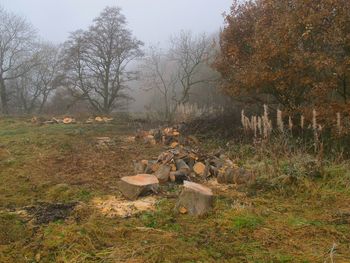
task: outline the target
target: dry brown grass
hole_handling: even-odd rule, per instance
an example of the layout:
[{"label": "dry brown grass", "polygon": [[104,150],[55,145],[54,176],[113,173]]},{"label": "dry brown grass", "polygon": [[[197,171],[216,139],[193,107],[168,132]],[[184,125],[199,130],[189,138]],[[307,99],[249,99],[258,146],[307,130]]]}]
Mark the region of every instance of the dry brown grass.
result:
[{"label": "dry brown grass", "polygon": [[[217,196],[215,210],[209,215],[200,218],[177,214],[174,210],[176,199],[172,198],[181,190],[176,186],[162,189],[173,194],[159,196],[155,211],[142,212],[129,218],[107,217],[90,205],[91,198],[111,195],[120,196],[115,187],[118,177],[132,173],[132,160],[156,157],[161,150],[160,146],[148,146],[122,139],[131,134],[124,123],[105,124],[96,126],[64,126],[36,127],[21,120],[0,120],[0,137],[4,152],[0,160],[0,240],[0,262],[218,262],[322,262],[328,258],[334,241],[338,246],[334,256],[335,262],[349,262],[350,216],[348,205],[350,201],[349,189],[350,185],[347,164],[329,165],[321,178],[306,178],[302,161],[307,155],[288,156],[281,153],[277,156],[267,149],[250,153],[244,147],[227,149],[230,155],[241,164],[260,172],[258,184],[247,188],[210,184]],[[67,202],[78,201],[82,205],[67,220],[41,225],[33,225],[12,212],[24,206],[36,204],[40,201],[55,202]],[[107,149],[97,149],[93,139],[98,136],[108,136],[115,139],[115,144]],[[283,175],[300,178],[299,185],[277,180],[277,187],[271,182]]]}]

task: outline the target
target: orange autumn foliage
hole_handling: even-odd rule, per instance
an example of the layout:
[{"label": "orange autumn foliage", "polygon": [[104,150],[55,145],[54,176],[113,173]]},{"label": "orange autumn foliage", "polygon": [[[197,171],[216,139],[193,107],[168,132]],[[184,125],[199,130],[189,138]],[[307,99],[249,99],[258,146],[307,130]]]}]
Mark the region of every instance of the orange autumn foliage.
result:
[{"label": "orange autumn foliage", "polygon": [[312,106],[334,118],[336,112],[350,115],[350,25],[350,1],[346,0],[256,0],[240,4],[235,0],[230,13],[226,17],[226,25],[220,36],[220,52],[214,65],[223,77],[223,89],[232,96],[243,96],[256,99],[266,98],[266,94],[270,99],[269,104],[274,103],[293,113],[301,112]]}]

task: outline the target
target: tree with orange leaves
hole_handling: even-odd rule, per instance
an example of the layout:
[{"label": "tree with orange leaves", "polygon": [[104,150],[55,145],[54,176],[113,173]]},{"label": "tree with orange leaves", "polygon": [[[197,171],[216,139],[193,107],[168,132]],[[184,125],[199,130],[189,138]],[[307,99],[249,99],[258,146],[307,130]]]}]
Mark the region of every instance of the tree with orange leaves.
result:
[{"label": "tree with orange leaves", "polygon": [[247,95],[251,98],[265,98],[265,94],[270,100],[265,102],[278,104],[287,110],[296,112],[311,104],[319,108],[339,110],[349,109],[350,82],[350,1],[342,0],[258,0],[239,4],[236,0],[231,9],[231,13],[226,16],[226,26],[221,34],[220,43],[221,51],[216,60],[215,67],[221,73],[224,80],[223,87],[229,94],[237,96]]}]

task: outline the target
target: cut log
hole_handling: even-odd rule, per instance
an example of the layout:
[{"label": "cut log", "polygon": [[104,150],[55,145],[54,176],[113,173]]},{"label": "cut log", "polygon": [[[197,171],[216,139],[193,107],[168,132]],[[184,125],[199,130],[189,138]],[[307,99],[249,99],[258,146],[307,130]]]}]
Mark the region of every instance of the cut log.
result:
[{"label": "cut log", "polygon": [[192,171],[193,169],[193,168],[196,162],[196,160],[192,158],[188,155],[189,156],[186,156],[182,157],[182,158],[189,167]]},{"label": "cut log", "polygon": [[163,138],[162,141],[165,146],[166,145],[171,145],[171,143],[176,142],[179,140],[173,136],[165,136],[163,141]]},{"label": "cut log", "polygon": [[214,177],[217,177],[218,175],[218,170],[215,166],[211,166],[210,164],[209,169],[209,174]]},{"label": "cut log", "polygon": [[103,121],[107,123],[111,122],[112,120],[113,122],[113,118],[106,117],[102,117]]},{"label": "cut log", "polygon": [[201,162],[196,162],[193,167],[193,171],[194,171],[196,175],[204,177],[203,176],[205,175],[206,171],[206,165]]},{"label": "cut log", "polygon": [[96,118],[95,116],[95,121],[100,123],[105,121],[103,119],[103,118],[99,116],[97,116]]},{"label": "cut log", "polygon": [[175,149],[179,144],[177,141],[175,141],[171,143],[170,146],[171,148]]},{"label": "cut log", "polygon": [[156,143],[156,141],[153,135],[148,135],[143,138],[144,139],[144,143],[152,145],[155,145]]},{"label": "cut log", "polygon": [[54,124],[57,123],[52,120],[48,120],[48,121],[43,122],[43,124]]},{"label": "cut log", "polygon": [[224,167],[218,171],[217,182],[221,184],[235,184],[240,185],[252,183],[255,179],[254,175],[250,172],[245,170],[244,168],[228,167]]},{"label": "cut log", "polygon": [[73,118],[67,117],[63,119],[63,123],[66,124],[71,124],[76,123],[75,119]]},{"label": "cut log", "polygon": [[195,183],[186,181],[184,183],[184,187],[180,195],[176,206],[178,211],[187,211],[191,215],[202,215],[208,213],[213,208],[214,200],[214,196],[212,190],[200,184]]},{"label": "cut log", "polygon": [[35,116],[34,115],[31,119],[31,123],[36,124],[39,122],[38,118]]},{"label": "cut log", "polygon": [[169,175],[169,178],[171,182],[175,182],[176,181],[175,172],[173,171],[171,171]]},{"label": "cut log", "polygon": [[157,172],[159,169],[161,165],[157,162],[154,162],[151,167],[151,171],[153,172]]},{"label": "cut log", "polygon": [[254,182],[256,178],[255,176],[252,172],[248,171],[243,168],[239,168],[238,171],[237,175],[235,176],[234,180],[237,185],[245,185],[250,184]]},{"label": "cut log", "polygon": [[38,117],[34,116],[31,120],[32,123],[37,125],[41,125],[39,126],[43,125],[46,120],[46,119],[42,117]]},{"label": "cut log", "polygon": [[58,119],[54,117],[53,116],[52,121],[54,121],[56,124],[61,123],[62,123],[62,120]]},{"label": "cut log", "polygon": [[211,164],[217,168],[218,169],[222,168],[224,165],[224,161],[214,156],[210,161],[210,165]]},{"label": "cut log", "polygon": [[118,188],[125,197],[131,200],[136,200],[139,196],[148,194],[149,192],[157,193],[159,182],[156,176],[147,174],[137,174],[139,175],[123,177],[118,183]]},{"label": "cut log", "polygon": [[234,182],[234,173],[235,173],[234,169],[230,167],[224,166],[225,167],[221,167],[218,171],[217,182],[220,184],[233,184]]},{"label": "cut log", "polygon": [[186,163],[185,161],[181,159],[177,159],[176,161],[175,159],[175,163],[176,165],[177,171],[181,172],[185,174],[188,174],[190,172],[190,168]]},{"label": "cut log", "polygon": [[93,117],[89,117],[85,122],[87,124],[93,124],[94,122],[94,118]]},{"label": "cut log", "polygon": [[156,162],[154,161],[148,161],[145,169],[144,173],[149,174],[153,173],[154,172],[152,168],[153,166]]},{"label": "cut log", "polygon": [[156,142],[160,143],[162,140],[162,134],[161,129],[160,131],[159,129],[155,131],[153,135],[156,141]]},{"label": "cut log", "polygon": [[170,164],[171,170],[173,172],[177,171],[176,170],[176,165],[173,163]]},{"label": "cut log", "polygon": [[170,171],[171,171],[171,167],[167,165],[161,165],[157,171],[156,170],[155,175],[158,179],[160,183],[165,183],[169,181]]},{"label": "cut log", "polygon": [[166,164],[168,163],[174,158],[174,154],[168,151],[166,152],[164,152],[159,155],[157,160],[160,162],[164,163],[162,164]]},{"label": "cut log", "polygon": [[147,166],[149,162],[147,161],[149,160],[141,160],[141,163],[145,165],[146,166]]},{"label": "cut log", "polygon": [[205,163],[205,169],[203,177],[206,178],[211,177],[209,176],[213,176],[213,175],[211,167],[209,160],[206,160]]},{"label": "cut log", "polygon": [[181,171],[176,171],[174,172],[170,172],[170,173],[169,177],[171,182],[182,183],[186,180],[188,180],[189,179],[188,174]]}]

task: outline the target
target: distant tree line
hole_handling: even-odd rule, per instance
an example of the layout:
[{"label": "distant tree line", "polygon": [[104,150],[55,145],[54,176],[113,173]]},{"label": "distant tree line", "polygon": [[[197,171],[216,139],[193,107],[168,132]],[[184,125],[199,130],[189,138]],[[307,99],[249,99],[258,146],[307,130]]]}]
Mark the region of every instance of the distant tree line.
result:
[{"label": "distant tree line", "polygon": [[178,106],[189,103],[195,103],[205,107],[213,103],[213,98],[217,97],[215,90],[219,74],[211,68],[215,52],[212,38],[202,34],[197,36],[189,32],[184,31],[172,37],[169,44],[169,49],[164,52],[156,46],[150,48],[147,52],[143,52],[143,43],[132,35],[131,30],[127,28],[126,18],[118,7],[107,7],[102,12],[92,23],[88,30],[78,30],[70,34],[69,39],[62,44],[56,45],[41,41],[32,25],[23,18],[0,8],[0,105],[2,114],[36,114],[49,113],[64,114],[73,110],[84,112],[93,112],[103,114],[110,114],[116,110],[120,110],[132,100],[130,89],[134,80],[140,81],[143,90],[152,91],[150,106],[144,110],[157,111],[163,120],[171,120]]},{"label": "distant tree line", "polygon": [[135,59],[143,55],[141,48],[143,43],[132,36],[131,32],[126,26],[126,20],[119,8],[107,7],[93,22],[87,30],[79,30],[71,34],[69,40],[60,46],[41,42],[33,27],[24,18],[0,8],[0,98],[2,114],[17,113],[27,114],[36,113],[42,113],[45,108],[58,109],[55,103],[61,103],[68,108],[79,102],[89,110],[100,113],[108,114],[122,105],[124,100],[130,99],[126,92],[129,81],[136,79],[136,72],[131,70],[129,64]]},{"label": "distant tree line", "polygon": [[136,79],[152,98],[146,110],[158,112],[163,120],[172,120],[177,109],[185,104],[196,104],[202,107],[236,105],[231,99],[245,103],[261,104],[267,103],[290,113],[298,114],[316,108],[320,113],[334,117],[337,111],[350,116],[350,2],[345,0],[256,0],[247,2],[234,1],[230,12],[226,17],[226,24],[219,37],[193,34],[185,30],[172,37],[166,50],[154,46],[145,51],[142,42],[134,37],[119,7],[106,7],[88,29],[73,31],[65,43],[57,45],[41,41],[32,26],[23,18],[0,8],[0,104],[2,114],[28,114],[49,112],[64,114],[73,108],[79,111],[109,114],[126,106],[132,99],[130,89]]}]

